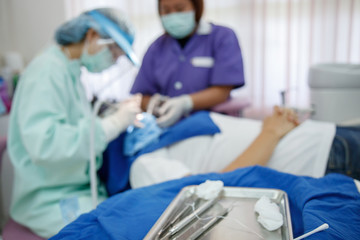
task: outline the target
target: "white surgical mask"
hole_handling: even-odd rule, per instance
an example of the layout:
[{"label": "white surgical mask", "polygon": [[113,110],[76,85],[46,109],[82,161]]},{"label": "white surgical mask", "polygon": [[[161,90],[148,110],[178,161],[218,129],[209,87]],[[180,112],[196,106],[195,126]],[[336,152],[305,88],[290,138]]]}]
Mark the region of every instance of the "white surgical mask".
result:
[{"label": "white surgical mask", "polygon": [[101,51],[93,55],[89,55],[87,48],[87,43],[86,43],[82,54],[80,58],[82,65],[86,67],[89,72],[95,73],[99,73],[112,66],[115,62],[113,58],[112,54],[108,47],[104,47]]},{"label": "white surgical mask", "polygon": [[188,11],[186,12],[180,12],[168,14],[161,17],[162,24],[166,31],[168,33],[173,37],[177,39],[181,39],[186,37],[190,35],[194,30],[196,26],[195,16],[195,12],[193,11]]}]

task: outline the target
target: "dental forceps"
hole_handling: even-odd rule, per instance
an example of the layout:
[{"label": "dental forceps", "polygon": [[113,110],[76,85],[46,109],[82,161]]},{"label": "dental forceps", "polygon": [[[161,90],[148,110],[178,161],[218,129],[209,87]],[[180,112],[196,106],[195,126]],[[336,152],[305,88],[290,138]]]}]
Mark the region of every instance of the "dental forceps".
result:
[{"label": "dental forceps", "polygon": [[189,237],[188,240],[195,240],[197,239],[210,229],[212,227],[224,218],[231,210],[231,208],[226,208],[218,215],[220,216],[215,216],[207,223],[202,227],[200,228]]},{"label": "dental forceps", "polygon": [[170,228],[173,227],[176,222],[180,221],[180,220],[182,217],[187,215],[192,209],[192,205],[197,206],[200,200],[199,198],[195,199],[194,198],[192,195],[190,198],[191,201],[192,199],[192,204],[185,202],[185,206],[180,212],[176,214],[174,218],[163,227],[158,233],[155,239],[157,240],[163,238],[164,233],[168,231],[169,231]]},{"label": "dental forceps", "polygon": [[[197,217],[214,205],[220,198],[220,196],[219,196],[215,198],[207,201],[201,205],[195,210],[190,214],[181,220],[176,224],[169,229],[164,237],[157,239],[163,240],[167,240],[169,239],[177,233],[184,228]],[[162,231],[163,234],[166,231]],[[159,238],[159,233],[158,236]]]}]

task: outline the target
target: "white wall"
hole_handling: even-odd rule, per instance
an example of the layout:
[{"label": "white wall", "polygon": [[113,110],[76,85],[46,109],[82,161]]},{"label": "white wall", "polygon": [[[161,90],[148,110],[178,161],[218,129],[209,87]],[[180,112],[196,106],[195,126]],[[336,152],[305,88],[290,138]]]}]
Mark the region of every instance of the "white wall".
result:
[{"label": "white wall", "polygon": [[52,42],[54,31],[61,23],[65,21],[65,7],[64,0],[0,0],[0,55],[2,55],[8,51],[15,51],[20,53],[24,58],[26,64],[35,56],[38,51]]},{"label": "white wall", "polygon": [[5,51],[5,50],[9,48],[9,40],[8,21],[8,17],[7,4],[8,0],[0,0],[0,55],[2,55]]},{"label": "white wall", "polygon": [[[0,60],[6,52],[13,51],[20,53],[24,59],[26,65],[43,47],[52,43],[55,29],[65,21],[65,7],[64,0],[0,0]],[[6,183],[0,187],[0,232],[5,219],[3,217],[7,215],[10,202],[11,190],[11,186],[10,182],[13,176],[12,171],[8,171],[11,167],[6,151],[3,157],[3,170],[0,174],[0,182]],[[7,123],[8,115],[0,116],[0,135],[5,137],[7,130]],[[0,67],[1,69],[1,60]]]}]

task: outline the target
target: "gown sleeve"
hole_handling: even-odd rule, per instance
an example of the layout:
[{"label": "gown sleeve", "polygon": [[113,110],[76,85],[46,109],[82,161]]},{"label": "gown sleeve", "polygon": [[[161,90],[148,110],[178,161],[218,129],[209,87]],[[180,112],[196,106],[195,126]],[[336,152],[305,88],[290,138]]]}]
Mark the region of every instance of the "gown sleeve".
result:
[{"label": "gown sleeve", "polygon": [[213,73],[211,79],[211,85],[233,85],[236,87],[240,87],[245,84],[243,62],[241,50],[238,39],[234,32],[230,29],[224,27],[214,35],[214,44],[213,46],[215,54],[214,53],[215,63],[213,69]]},{"label": "gown sleeve", "polygon": [[[28,78],[23,81],[20,89],[21,99],[19,99],[19,106],[15,109],[18,116],[18,125],[23,144],[31,159],[34,163],[41,164],[48,164],[74,160],[83,161],[87,161],[90,157],[90,141],[91,121],[90,106],[86,105],[87,101],[82,101],[82,95],[73,83],[79,79],[68,79],[71,75],[65,74],[58,69],[49,68],[33,69],[33,74],[28,74]],[[106,139],[98,118],[94,123],[95,141],[95,147],[96,155],[100,155],[106,146]]]}]

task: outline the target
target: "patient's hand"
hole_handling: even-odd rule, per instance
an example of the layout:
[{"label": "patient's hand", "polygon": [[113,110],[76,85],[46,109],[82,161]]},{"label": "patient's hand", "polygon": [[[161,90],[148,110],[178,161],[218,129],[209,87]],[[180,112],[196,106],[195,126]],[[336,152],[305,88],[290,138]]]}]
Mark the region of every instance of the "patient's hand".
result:
[{"label": "patient's hand", "polygon": [[270,133],[275,135],[276,137],[281,138],[287,134],[289,132],[299,125],[298,117],[294,111],[290,109],[282,108],[275,106],[274,111],[272,115],[264,119],[262,131],[265,132]]}]

